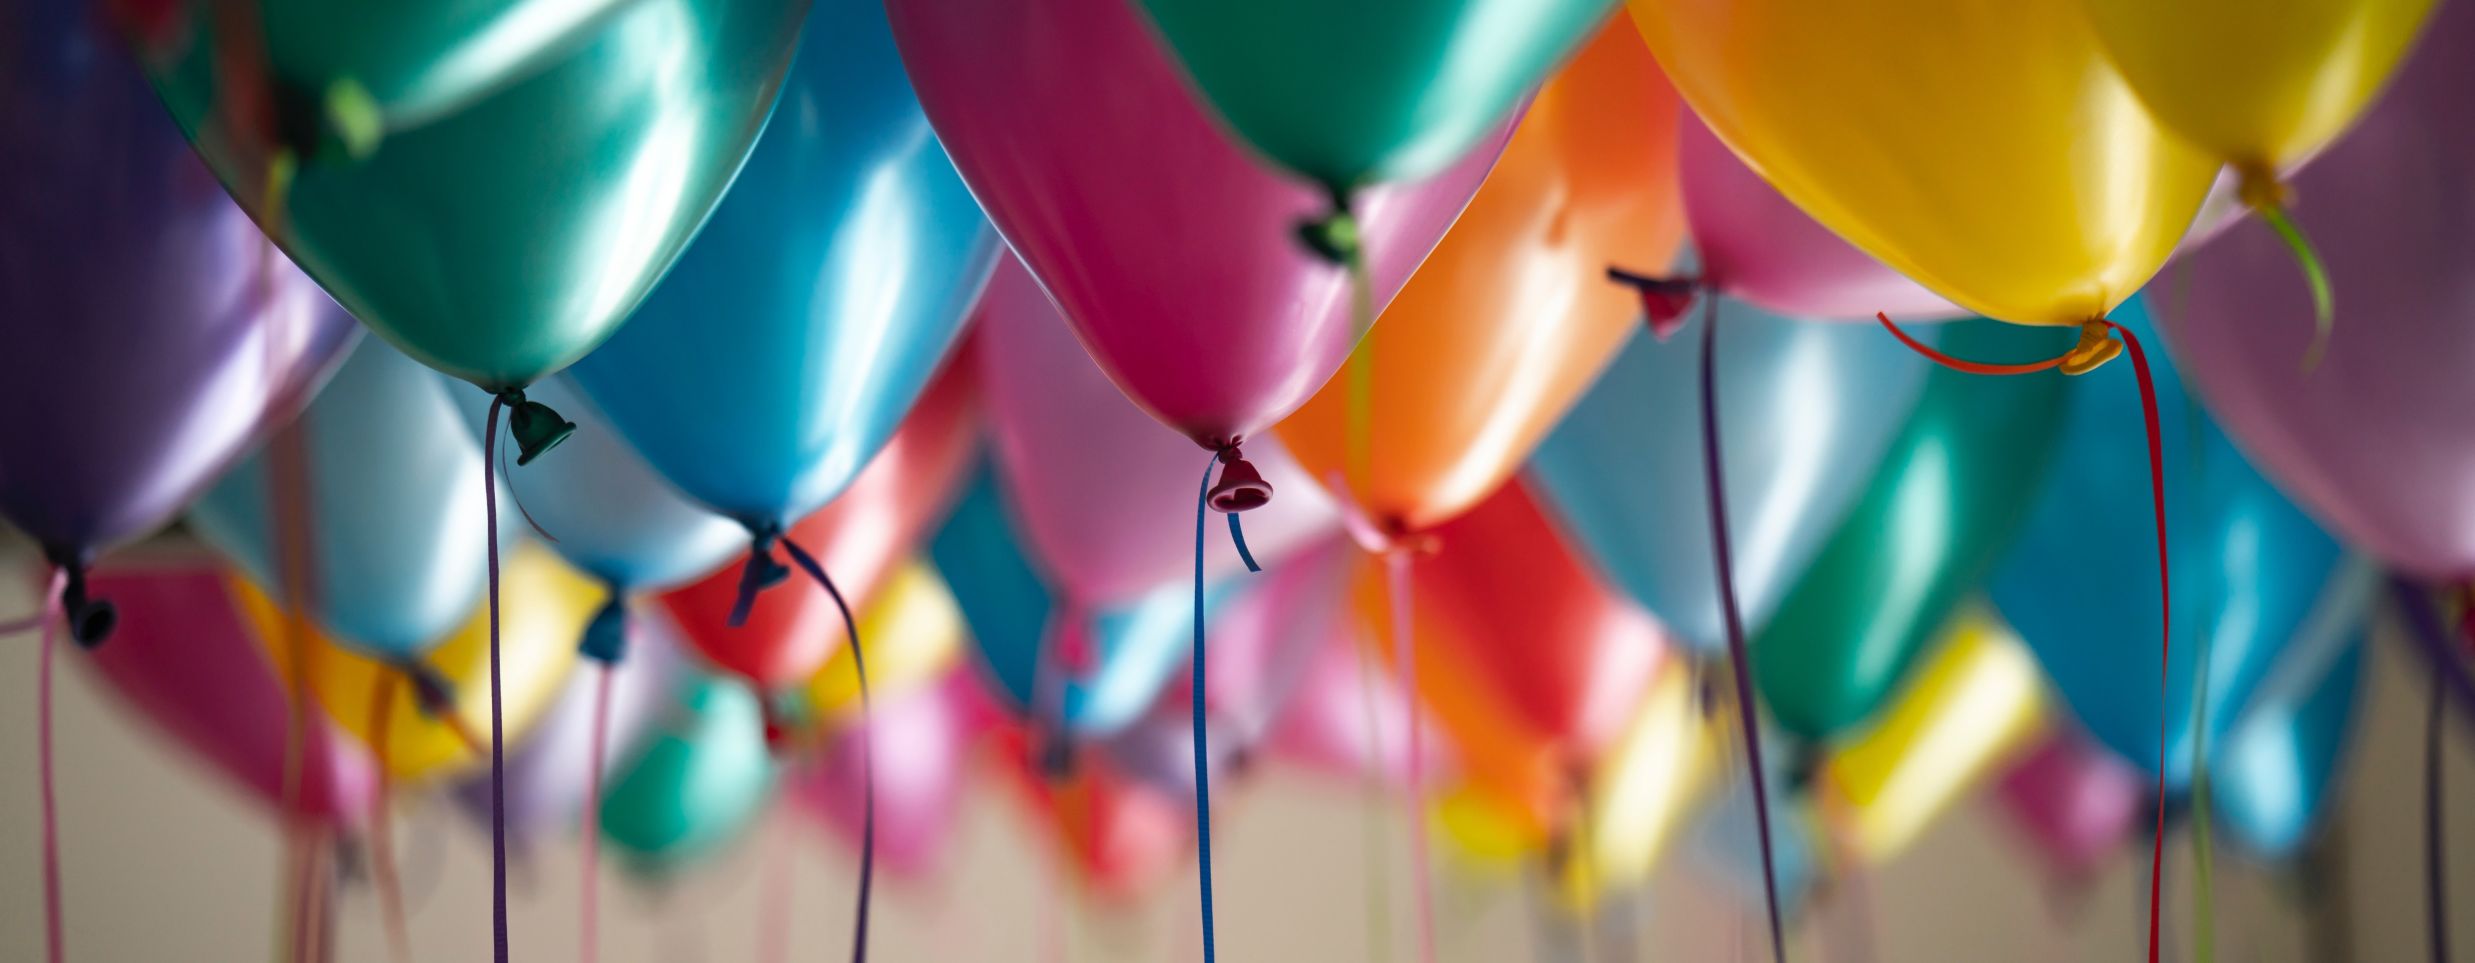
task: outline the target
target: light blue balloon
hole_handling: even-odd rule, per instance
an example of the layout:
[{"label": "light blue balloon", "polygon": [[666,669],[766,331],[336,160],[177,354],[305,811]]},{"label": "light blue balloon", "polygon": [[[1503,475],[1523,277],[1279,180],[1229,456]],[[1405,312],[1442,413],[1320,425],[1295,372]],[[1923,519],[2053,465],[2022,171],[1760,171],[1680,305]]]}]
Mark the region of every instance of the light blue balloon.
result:
[{"label": "light blue balloon", "polygon": [[[447,382],[378,338],[364,338],[301,418],[308,498],[306,526],[311,541],[309,616],[342,643],[378,659],[398,661],[417,657],[462,623],[481,602],[487,579],[484,468],[480,447],[462,424]],[[285,602],[270,453],[263,448],[241,461],[192,506],[187,519],[200,538],[274,598]],[[502,512],[498,533],[504,550],[522,526]]]},{"label": "light blue balloon", "polygon": [[[1922,390],[1926,366],[1876,326],[1791,320],[1729,299],[1718,306],[1716,366],[1736,587],[1748,634],[1759,629],[1864,488]],[[1566,532],[1614,583],[1656,614],[1675,635],[1702,653],[1717,653],[1725,643],[1710,545],[1701,425],[1699,340],[1698,335],[1666,341],[1638,337],[1537,449],[1531,472]]]},{"label": "light blue balloon", "polygon": [[657,718],[655,735],[604,796],[600,811],[601,835],[640,872],[661,873],[681,871],[745,834],[765,807],[776,781],[775,764],[765,741],[763,715],[756,697],[737,681],[702,676]]},{"label": "light blue balloon", "polygon": [[[596,406],[560,376],[538,382],[526,391],[530,398],[547,404],[579,427],[554,453],[514,468],[504,411],[501,415],[501,477],[512,497],[501,511],[515,511],[546,535],[551,547],[578,569],[624,591],[655,591],[696,579],[722,565],[746,547],[746,532],[737,524],[693,502],[662,478],[619,436]],[[481,437],[493,398],[460,383],[443,381],[477,444]]]},{"label": "light blue balloon", "polygon": [[[2303,691],[2255,700],[2251,710],[2210,754],[2210,794],[2217,827],[2244,849],[2266,857],[2284,857],[2301,845],[2325,817],[2330,802],[2339,795],[2338,778],[2356,724],[2365,647],[2359,633],[2348,638],[2317,671],[2316,682]],[[2272,675],[2315,678],[2308,659],[2291,659],[2274,669]]]},{"label": "light blue balloon", "polygon": [[949,350],[1001,246],[931,130],[906,79],[879,0],[828,0],[815,5],[777,111],[731,190],[678,263],[616,335],[571,369],[576,382],[656,469],[696,500],[753,528],[793,522],[839,494],[888,439]]},{"label": "light blue balloon", "polygon": [[[2199,652],[2210,652],[2206,731],[2214,742],[2231,727],[2276,664],[2294,654],[2359,634],[2375,585],[2371,570],[2346,558],[2340,546],[2261,476],[2184,392],[2167,348],[2136,298],[2112,317],[2142,337],[2154,370],[2162,430],[2175,627],[2163,692],[2159,676],[2160,616],[2147,444],[2134,374],[2128,357],[2082,377],[2074,385],[2060,452],[2021,537],[1995,571],[1989,593],[2002,614],[2027,642],[2076,717],[2101,744],[2177,789],[2190,781]],[[2158,725],[2162,706],[2168,731],[2161,761]]]}]

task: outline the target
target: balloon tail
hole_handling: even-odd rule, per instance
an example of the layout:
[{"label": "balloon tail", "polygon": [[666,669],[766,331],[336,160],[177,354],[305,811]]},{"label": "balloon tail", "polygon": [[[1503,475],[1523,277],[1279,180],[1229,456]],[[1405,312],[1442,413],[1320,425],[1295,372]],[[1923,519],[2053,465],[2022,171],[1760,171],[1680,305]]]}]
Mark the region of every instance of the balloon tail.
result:
[{"label": "balloon tail", "polygon": [[[507,963],[510,956],[509,924],[507,902],[507,858],[505,796],[505,772],[500,637],[501,576],[498,539],[496,450],[500,410],[514,400],[521,404],[521,392],[501,392],[494,400],[485,419],[484,448],[489,634],[490,721],[493,938],[495,963]],[[521,465],[531,458],[529,453],[518,460]],[[440,717],[453,719],[453,712]]]},{"label": "balloon tail", "polygon": [[2421,589],[2400,577],[2392,580],[2391,588],[2399,609],[2405,616],[2408,637],[2416,643],[2431,663],[2430,668],[2435,678],[2453,688],[2460,705],[2475,706],[2475,676],[2454,650],[2452,638]]},{"label": "balloon tail", "polygon": [[547,405],[537,401],[528,400],[521,389],[510,388],[496,392],[497,399],[509,412],[508,422],[511,436],[517,445],[516,463],[519,467],[527,465],[571,436],[576,426]]},{"label": "balloon tail", "polygon": [[1702,437],[1711,539],[1719,598],[1727,635],[1740,726],[1745,740],[1761,854],[1768,920],[1774,961],[1785,963],[1786,953],[1777,884],[1767,781],[1744,630],[1733,577],[1724,483],[1724,463],[1715,380],[1716,299],[1705,300],[1700,364]]},{"label": "balloon tail", "polygon": [[[2307,374],[2316,369],[2324,357],[2332,334],[2334,321],[2332,286],[2324,263],[2308,237],[2294,221],[2282,200],[2275,197],[2283,189],[2275,189],[2269,197],[2251,198],[2253,208],[2284,244],[2302,271],[2310,290],[2314,311],[2314,335],[2301,363],[2301,370]],[[2245,195],[2253,194],[2253,179],[2246,178]],[[2276,188],[2276,183],[2272,180],[2265,182]]]},{"label": "balloon tail", "polygon": [[1612,265],[1606,269],[1606,276],[1611,281],[1634,289],[1640,298],[1645,320],[1655,338],[1663,343],[1681,328],[1687,314],[1698,296],[1703,295],[1701,279],[1695,278],[1659,278],[1628,271]]},{"label": "balloon tail", "polygon": [[594,963],[598,960],[599,850],[599,831],[601,796],[608,749],[609,716],[615,665],[597,659],[596,680],[590,733],[588,769],[581,833],[580,927],[579,942],[581,963]]},{"label": "balloon tail", "polygon": [[1205,519],[1211,500],[1213,478],[1223,457],[1216,450],[1203,473],[1198,497],[1195,531],[1193,626],[1190,675],[1191,731],[1195,788],[1195,816],[1198,852],[1200,929],[1205,963],[1216,962],[1215,918],[1213,904],[1208,741],[1205,717],[1206,693],[1206,625],[1204,573]]},{"label": "balloon tail", "polygon": [[[1407,723],[1407,781],[1401,793],[1412,858],[1412,892],[1421,962],[1434,963],[1436,949],[1429,845],[1424,802],[1423,723],[1414,711]],[[1397,547],[1385,555],[1392,638],[1399,675],[1413,691],[1416,684],[1416,660],[1413,629],[1412,551]]]},{"label": "balloon tail", "polygon": [[38,622],[41,628],[38,661],[38,702],[37,713],[39,814],[46,957],[51,963],[61,963],[65,954],[55,772],[53,672],[56,646],[55,616],[60,614],[67,578],[66,569],[56,566],[44,599],[44,611]]},{"label": "balloon tail", "polygon": [[2447,889],[2442,722],[2445,703],[2443,681],[2436,671],[2432,679],[2425,737],[2425,811],[2427,906],[2431,959],[2436,963],[2447,963],[2451,958]]},{"label": "balloon tail", "polygon": [[375,883],[391,959],[397,963],[408,963],[411,957],[408,931],[398,869],[394,854],[390,811],[392,798],[391,738],[396,676],[381,672],[374,679],[368,724],[373,751],[377,784],[371,805],[369,837]]},{"label": "balloon tail", "polygon": [[785,536],[779,540],[794,562],[832,599],[843,624],[857,684],[859,715],[855,732],[860,765],[863,819],[860,862],[854,913],[855,918],[851,958],[854,963],[864,963],[868,954],[872,885],[874,869],[876,797],[874,785],[872,710],[864,652],[855,620],[842,593],[815,558],[796,542]]},{"label": "balloon tail", "polygon": [[1369,960],[1389,960],[1392,956],[1391,943],[1389,865],[1384,853],[1381,819],[1386,771],[1382,749],[1381,717],[1378,709],[1376,656],[1370,646],[1355,646],[1359,663],[1360,700],[1366,737],[1365,747],[1366,809],[1363,856],[1366,867],[1370,949]]}]

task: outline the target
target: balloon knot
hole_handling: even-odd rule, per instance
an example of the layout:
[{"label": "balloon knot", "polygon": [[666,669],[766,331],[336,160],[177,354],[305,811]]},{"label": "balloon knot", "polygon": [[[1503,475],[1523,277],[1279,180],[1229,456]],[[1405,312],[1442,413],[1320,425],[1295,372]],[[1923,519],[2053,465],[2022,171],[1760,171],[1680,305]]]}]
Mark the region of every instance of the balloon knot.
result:
[{"label": "balloon knot", "polygon": [[417,706],[426,717],[440,718],[451,714],[454,698],[453,688],[440,674],[425,664],[415,661],[408,661],[398,666],[398,670],[410,684],[414,692]]},{"label": "balloon knot", "polygon": [[510,409],[509,423],[510,431],[518,446],[517,466],[524,466],[566,440],[578,427],[560,415],[548,405],[527,399],[521,388],[506,388],[495,393],[498,403]]},{"label": "balloon knot", "polygon": [[628,646],[626,609],[623,595],[616,586],[611,586],[608,599],[588,624],[579,643],[578,652],[583,657],[605,666],[616,665],[624,659]]},{"label": "balloon knot", "polygon": [[117,608],[111,601],[91,597],[87,580],[88,570],[82,560],[70,553],[51,553],[51,561],[64,575],[61,599],[62,611],[72,640],[83,649],[93,651],[107,640],[117,626]]},{"label": "balloon knot", "polygon": [[1362,256],[1362,240],[1359,226],[1351,212],[1351,204],[1348,192],[1334,188],[1330,195],[1330,209],[1326,214],[1303,221],[1297,227],[1297,236],[1301,244],[1327,263],[1346,266]]},{"label": "balloon knot", "polygon": [[1263,478],[1258,469],[1243,457],[1236,439],[1217,447],[1217,456],[1223,467],[1216,482],[1207,496],[1212,510],[1232,514],[1254,510],[1268,504],[1274,492],[1273,486]]},{"label": "balloon knot", "polygon": [[1682,327],[1687,314],[1697,299],[1705,294],[1701,278],[1658,278],[1631,272],[1610,264],[1605,275],[1611,281],[1634,289],[1640,298],[1646,323],[1657,340],[1664,342]]},{"label": "balloon knot", "polygon": [[2122,354],[2123,344],[2111,336],[2115,326],[2102,318],[2083,323],[2081,327],[2079,340],[2071,350],[2062,356],[2059,368],[2065,376],[2078,376],[2095,370]]},{"label": "balloon knot", "polygon": [[2290,190],[2271,167],[2255,163],[2247,163],[2236,166],[2239,178],[2238,197],[2245,206],[2256,210],[2287,207],[2291,199]]},{"label": "balloon knot", "polygon": [[736,599],[726,624],[734,628],[744,625],[751,612],[757,593],[787,580],[791,570],[772,555],[774,546],[781,537],[781,528],[776,524],[769,523],[761,527],[750,526],[752,541],[743,566]]}]

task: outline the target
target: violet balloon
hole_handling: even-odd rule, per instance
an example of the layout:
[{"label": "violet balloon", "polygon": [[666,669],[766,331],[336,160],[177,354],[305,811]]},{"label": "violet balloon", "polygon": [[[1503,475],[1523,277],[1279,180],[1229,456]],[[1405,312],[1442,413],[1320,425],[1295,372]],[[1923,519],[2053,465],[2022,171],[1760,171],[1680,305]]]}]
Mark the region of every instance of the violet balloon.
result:
[{"label": "violet balloon", "polygon": [[[1154,417],[1209,447],[1257,434],[1299,406],[1337,370],[1352,345],[1348,277],[1295,243],[1292,226],[1325,210],[1325,197],[1264,167],[1214,122],[1135,8],[1125,0],[887,0],[894,33],[921,103],[962,175],[1001,232],[1039,278],[1108,377]],[[1411,186],[1367,192],[1359,208],[1377,309],[1387,302],[1457,216],[1501,150],[1507,127],[1441,175]]]},{"label": "violet balloon", "polygon": [[2475,274],[2467,257],[2475,239],[2475,124],[2466,123],[2466,97],[2475,87],[2475,3],[2444,3],[2408,65],[2360,125],[2296,177],[2293,216],[2319,247],[2341,301],[2326,357],[2309,373],[2299,367],[2312,339],[2312,299],[2280,241],[2268,230],[2230,230],[2163,274],[2151,303],[2211,411],[2262,468],[2345,540],[2396,566],[2433,579],[2459,579],[2475,572],[2475,420],[2475,381],[2465,369],[2475,354]]}]

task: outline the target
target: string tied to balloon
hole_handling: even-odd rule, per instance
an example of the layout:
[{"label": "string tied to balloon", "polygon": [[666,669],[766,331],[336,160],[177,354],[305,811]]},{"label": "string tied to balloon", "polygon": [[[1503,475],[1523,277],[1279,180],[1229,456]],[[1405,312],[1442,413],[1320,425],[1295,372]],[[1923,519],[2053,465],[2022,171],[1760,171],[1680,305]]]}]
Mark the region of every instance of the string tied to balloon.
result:
[{"label": "string tied to balloon", "polygon": [[[394,790],[392,768],[392,726],[398,678],[382,672],[375,677],[369,702],[368,730],[373,748],[377,784],[371,799],[369,841],[379,905],[391,960],[406,963],[411,959],[409,932],[392,837],[391,803]],[[417,694],[422,693],[418,681],[413,685]],[[430,697],[421,696],[426,707]]]},{"label": "string tied to balloon", "polygon": [[2314,335],[2301,363],[2301,370],[2308,373],[2314,370],[2324,357],[2333,331],[2334,315],[2333,288],[2325,265],[2311,241],[2291,216],[2291,190],[2277,175],[2274,169],[2262,164],[2248,163],[2237,166],[2239,178],[2238,198],[2276,234],[2300,269],[2309,288],[2314,311]]},{"label": "string tied to balloon", "polygon": [[1681,329],[1690,310],[1698,300],[1715,297],[1700,277],[1682,277],[1664,278],[1641,274],[1610,265],[1606,270],[1606,276],[1611,281],[1633,289],[1640,300],[1646,324],[1655,338],[1663,343]]},{"label": "string tied to balloon", "polygon": [[1273,487],[1241,453],[1242,437],[1229,437],[1204,443],[1212,453],[1199,483],[1195,522],[1193,628],[1190,661],[1191,690],[1190,695],[1199,879],[1199,902],[1204,963],[1216,962],[1216,940],[1213,902],[1208,739],[1205,708],[1207,684],[1205,582],[1206,517],[1210,510],[1226,514],[1231,542],[1250,573],[1262,571],[1245,543],[1240,514],[1266,506],[1274,494]]},{"label": "string tied to balloon", "polygon": [[[854,963],[863,963],[867,957],[875,847],[876,801],[873,759],[872,707],[863,646],[856,622],[847,600],[815,557],[795,540],[784,534],[773,538],[790,557],[792,562],[830,597],[844,626],[848,655],[852,658],[860,715],[853,731],[860,765],[863,821],[860,864],[855,902],[855,922],[851,958]],[[751,556],[763,554],[761,545],[751,550]],[[743,594],[747,592],[743,575]]]},{"label": "string tied to balloon", "polygon": [[578,654],[591,664],[595,675],[589,734],[589,752],[581,832],[579,929],[579,959],[584,963],[594,963],[598,958],[598,882],[600,795],[605,773],[613,679],[629,648],[629,623],[623,586],[610,584],[605,601],[584,629],[578,644]]},{"label": "string tied to balloon", "polygon": [[[2454,697],[2462,710],[2475,708],[2475,681],[2444,628],[2442,618],[2421,588],[2401,578],[2393,578],[2391,586],[2412,640],[2418,644],[2429,661],[2431,703],[2427,708],[2425,743],[2425,870],[2428,951],[2434,963],[2446,963],[2452,956],[2448,893],[2441,722],[2445,705]],[[2447,592],[2459,618],[2466,618],[2466,588],[2462,583]]]},{"label": "string tied to balloon", "polygon": [[[1995,364],[1954,358],[1921,343],[1890,320],[1885,312],[1876,314],[1881,324],[1911,350],[1941,365],[1968,373],[1988,375],[2022,375],[2054,368],[2066,375],[2084,375],[2127,351],[2135,373],[2146,439],[2150,481],[2150,495],[2156,544],[2161,620],[2160,665],[2161,687],[2170,673],[2172,624],[2170,571],[2160,416],[2152,370],[2140,338],[2130,330],[2101,317],[2082,323],[2077,344],[2060,356],[2026,364]],[[2156,778],[2149,902],[2148,959],[2154,963],[2160,958],[2162,863],[2167,805],[2164,777],[2165,767],[2161,765]],[[2169,711],[2160,705],[2158,729],[2159,759],[2167,758]]]},{"label": "string tied to balloon", "polygon": [[66,586],[71,569],[55,563],[43,595],[40,610],[29,625],[23,622],[10,625],[11,632],[31,627],[39,630],[37,722],[41,865],[45,920],[45,944],[48,963],[61,963],[65,954],[56,795],[53,728],[54,706],[52,681],[55,650],[55,625],[63,615]]}]

